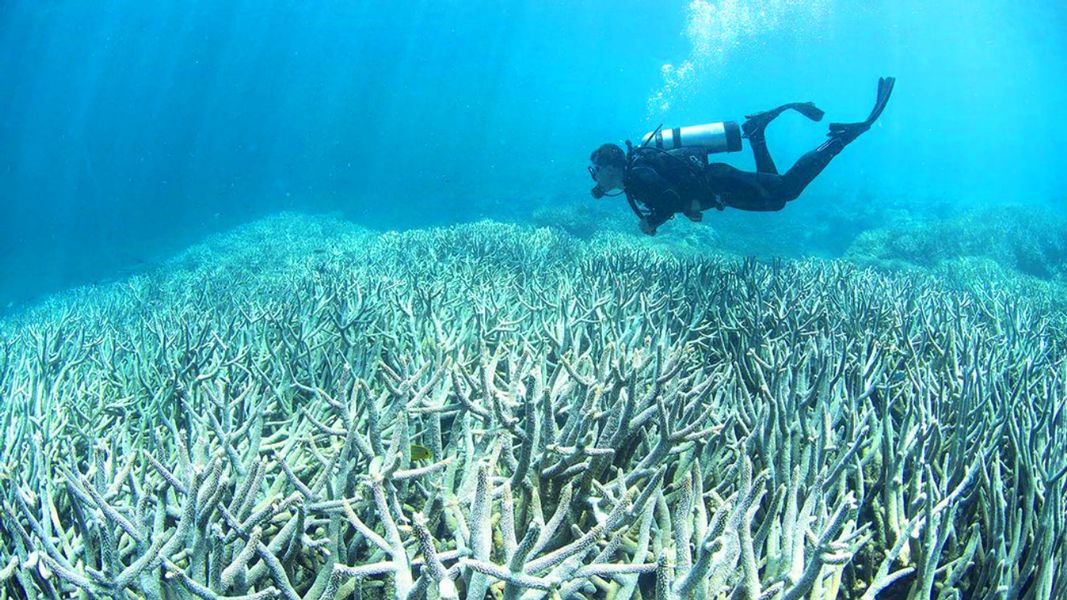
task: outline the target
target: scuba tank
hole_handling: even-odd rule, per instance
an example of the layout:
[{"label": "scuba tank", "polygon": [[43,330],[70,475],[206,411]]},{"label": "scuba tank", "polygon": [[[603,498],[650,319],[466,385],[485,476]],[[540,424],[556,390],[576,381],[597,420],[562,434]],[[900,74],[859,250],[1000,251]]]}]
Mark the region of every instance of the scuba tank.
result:
[{"label": "scuba tank", "polygon": [[685,147],[690,148],[703,148],[710,154],[715,153],[740,151],[742,147],[742,139],[740,127],[736,121],[726,121],[686,127],[667,129],[659,128],[642,136],[642,146],[648,146],[667,151]]}]

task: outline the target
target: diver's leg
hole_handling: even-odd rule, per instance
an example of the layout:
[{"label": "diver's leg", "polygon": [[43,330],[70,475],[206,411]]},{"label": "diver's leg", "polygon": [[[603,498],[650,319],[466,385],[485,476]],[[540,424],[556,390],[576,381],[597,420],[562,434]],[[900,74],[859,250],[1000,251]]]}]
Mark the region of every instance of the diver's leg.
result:
[{"label": "diver's leg", "polygon": [[[830,140],[817,149],[802,156],[789,171],[781,175],[774,173],[719,169],[713,181],[709,181],[709,190],[723,191],[716,199],[720,208],[724,206],[749,211],[773,211],[782,210],[787,202],[796,199],[808,184],[822,171],[844,146],[837,140]],[[711,208],[714,204],[705,200],[703,209]]]},{"label": "diver's leg", "polygon": [[749,141],[753,154],[758,172],[772,174],[778,174],[776,166],[769,152],[763,131],[761,129],[757,134],[749,137]]},{"label": "diver's leg", "polygon": [[701,199],[703,211],[713,207],[719,210],[729,207],[749,211],[779,211],[785,206],[786,200],[782,199],[778,190],[783,187],[783,176],[777,174],[743,171],[722,163],[713,163],[706,172],[705,187],[706,192]]},{"label": "diver's leg", "polygon": [[754,195],[739,195],[729,197],[724,206],[741,210],[757,212],[772,212],[781,210],[787,202],[770,197]]},{"label": "diver's leg", "polygon": [[780,106],[774,109],[745,116],[746,120],[742,126],[744,137],[749,139],[758,172],[762,173],[777,174],[777,169],[768,151],[765,136],[765,129],[767,125],[783,112],[790,109],[795,110],[812,120],[817,121],[821,120],[824,113],[812,103],[792,103]]},{"label": "diver's leg", "polygon": [[883,111],[887,103],[895,81],[892,77],[880,79],[875,105],[867,120],[858,123],[842,124],[833,122],[830,126],[829,139],[815,150],[803,155],[781,178],[781,186],[773,192],[788,201],[795,199],[815,177],[819,175],[836,155],[861,134],[869,129]]},{"label": "diver's leg", "polygon": [[807,153],[799,158],[795,164],[781,177],[779,184],[774,191],[775,195],[786,201],[794,200],[800,195],[810,182],[822,172],[830,162],[845,146],[838,140],[829,140],[817,149]]}]

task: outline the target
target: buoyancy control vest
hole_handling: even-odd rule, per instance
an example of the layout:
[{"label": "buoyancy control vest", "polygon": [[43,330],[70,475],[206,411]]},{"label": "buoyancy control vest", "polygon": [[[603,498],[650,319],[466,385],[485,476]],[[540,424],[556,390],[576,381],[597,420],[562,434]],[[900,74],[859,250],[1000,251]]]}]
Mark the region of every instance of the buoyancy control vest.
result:
[{"label": "buoyancy control vest", "polygon": [[[701,172],[706,165],[707,154],[741,151],[742,147],[741,129],[735,120],[669,129],[664,129],[662,125],[655,130],[644,135],[640,146],[635,146],[627,139],[627,169],[632,168],[635,162],[642,158],[658,164],[656,171],[674,171],[676,178],[684,181],[683,186],[691,191],[693,187],[700,188],[707,187]],[[632,194],[626,194],[628,203],[635,214],[641,219],[647,213],[639,208]],[[678,177],[680,171],[688,171],[687,176]]]}]

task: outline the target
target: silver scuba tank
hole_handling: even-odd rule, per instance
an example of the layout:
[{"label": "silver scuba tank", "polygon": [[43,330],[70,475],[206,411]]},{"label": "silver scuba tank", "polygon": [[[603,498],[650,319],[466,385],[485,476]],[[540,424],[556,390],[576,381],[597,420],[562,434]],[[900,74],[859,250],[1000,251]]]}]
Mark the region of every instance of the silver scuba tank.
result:
[{"label": "silver scuba tank", "polygon": [[671,129],[661,128],[653,132],[646,133],[642,138],[642,144],[665,150],[671,150],[681,148],[703,148],[709,153],[734,152],[742,150],[742,139],[740,127],[736,121],[726,121]]}]

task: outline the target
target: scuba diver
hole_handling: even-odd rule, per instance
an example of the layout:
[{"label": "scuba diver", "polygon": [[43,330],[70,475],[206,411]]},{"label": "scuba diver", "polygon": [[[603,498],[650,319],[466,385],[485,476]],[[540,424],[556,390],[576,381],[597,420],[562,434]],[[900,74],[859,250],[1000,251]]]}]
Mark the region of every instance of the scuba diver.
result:
[{"label": "scuba diver", "polygon": [[[830,123],[827,141],[801,157],[785,174],[779,174],[767,148],[764,132],[767,125],[786,110],[794,110],[814,121],[820,121],[825,113],[811,103],[793,103],[750,115],[740,128],[734,121],[665,130],[661,126],[644,137],[644,142],[636,147],[626,140],[628,152],[614,144],[604,144],[592,153],[588,169],[596,185],[592,190],[593,197],[625,195],[632,210],[638,216],[641,232],[653,236],[659,226],[680,212],[693,221],[702,221],[702,211],[713,207],[719,210],[729,207],[751,211],[777,211],[796,198],[844,147],[870,128],[884,110],[895,82],[893,76],[879,79],[875,106],[865,121],[854,123]],[[708,163],[709,153],[740,151],[742,132],[752,146],[757,172],[743,171],[723,163]]]}]

